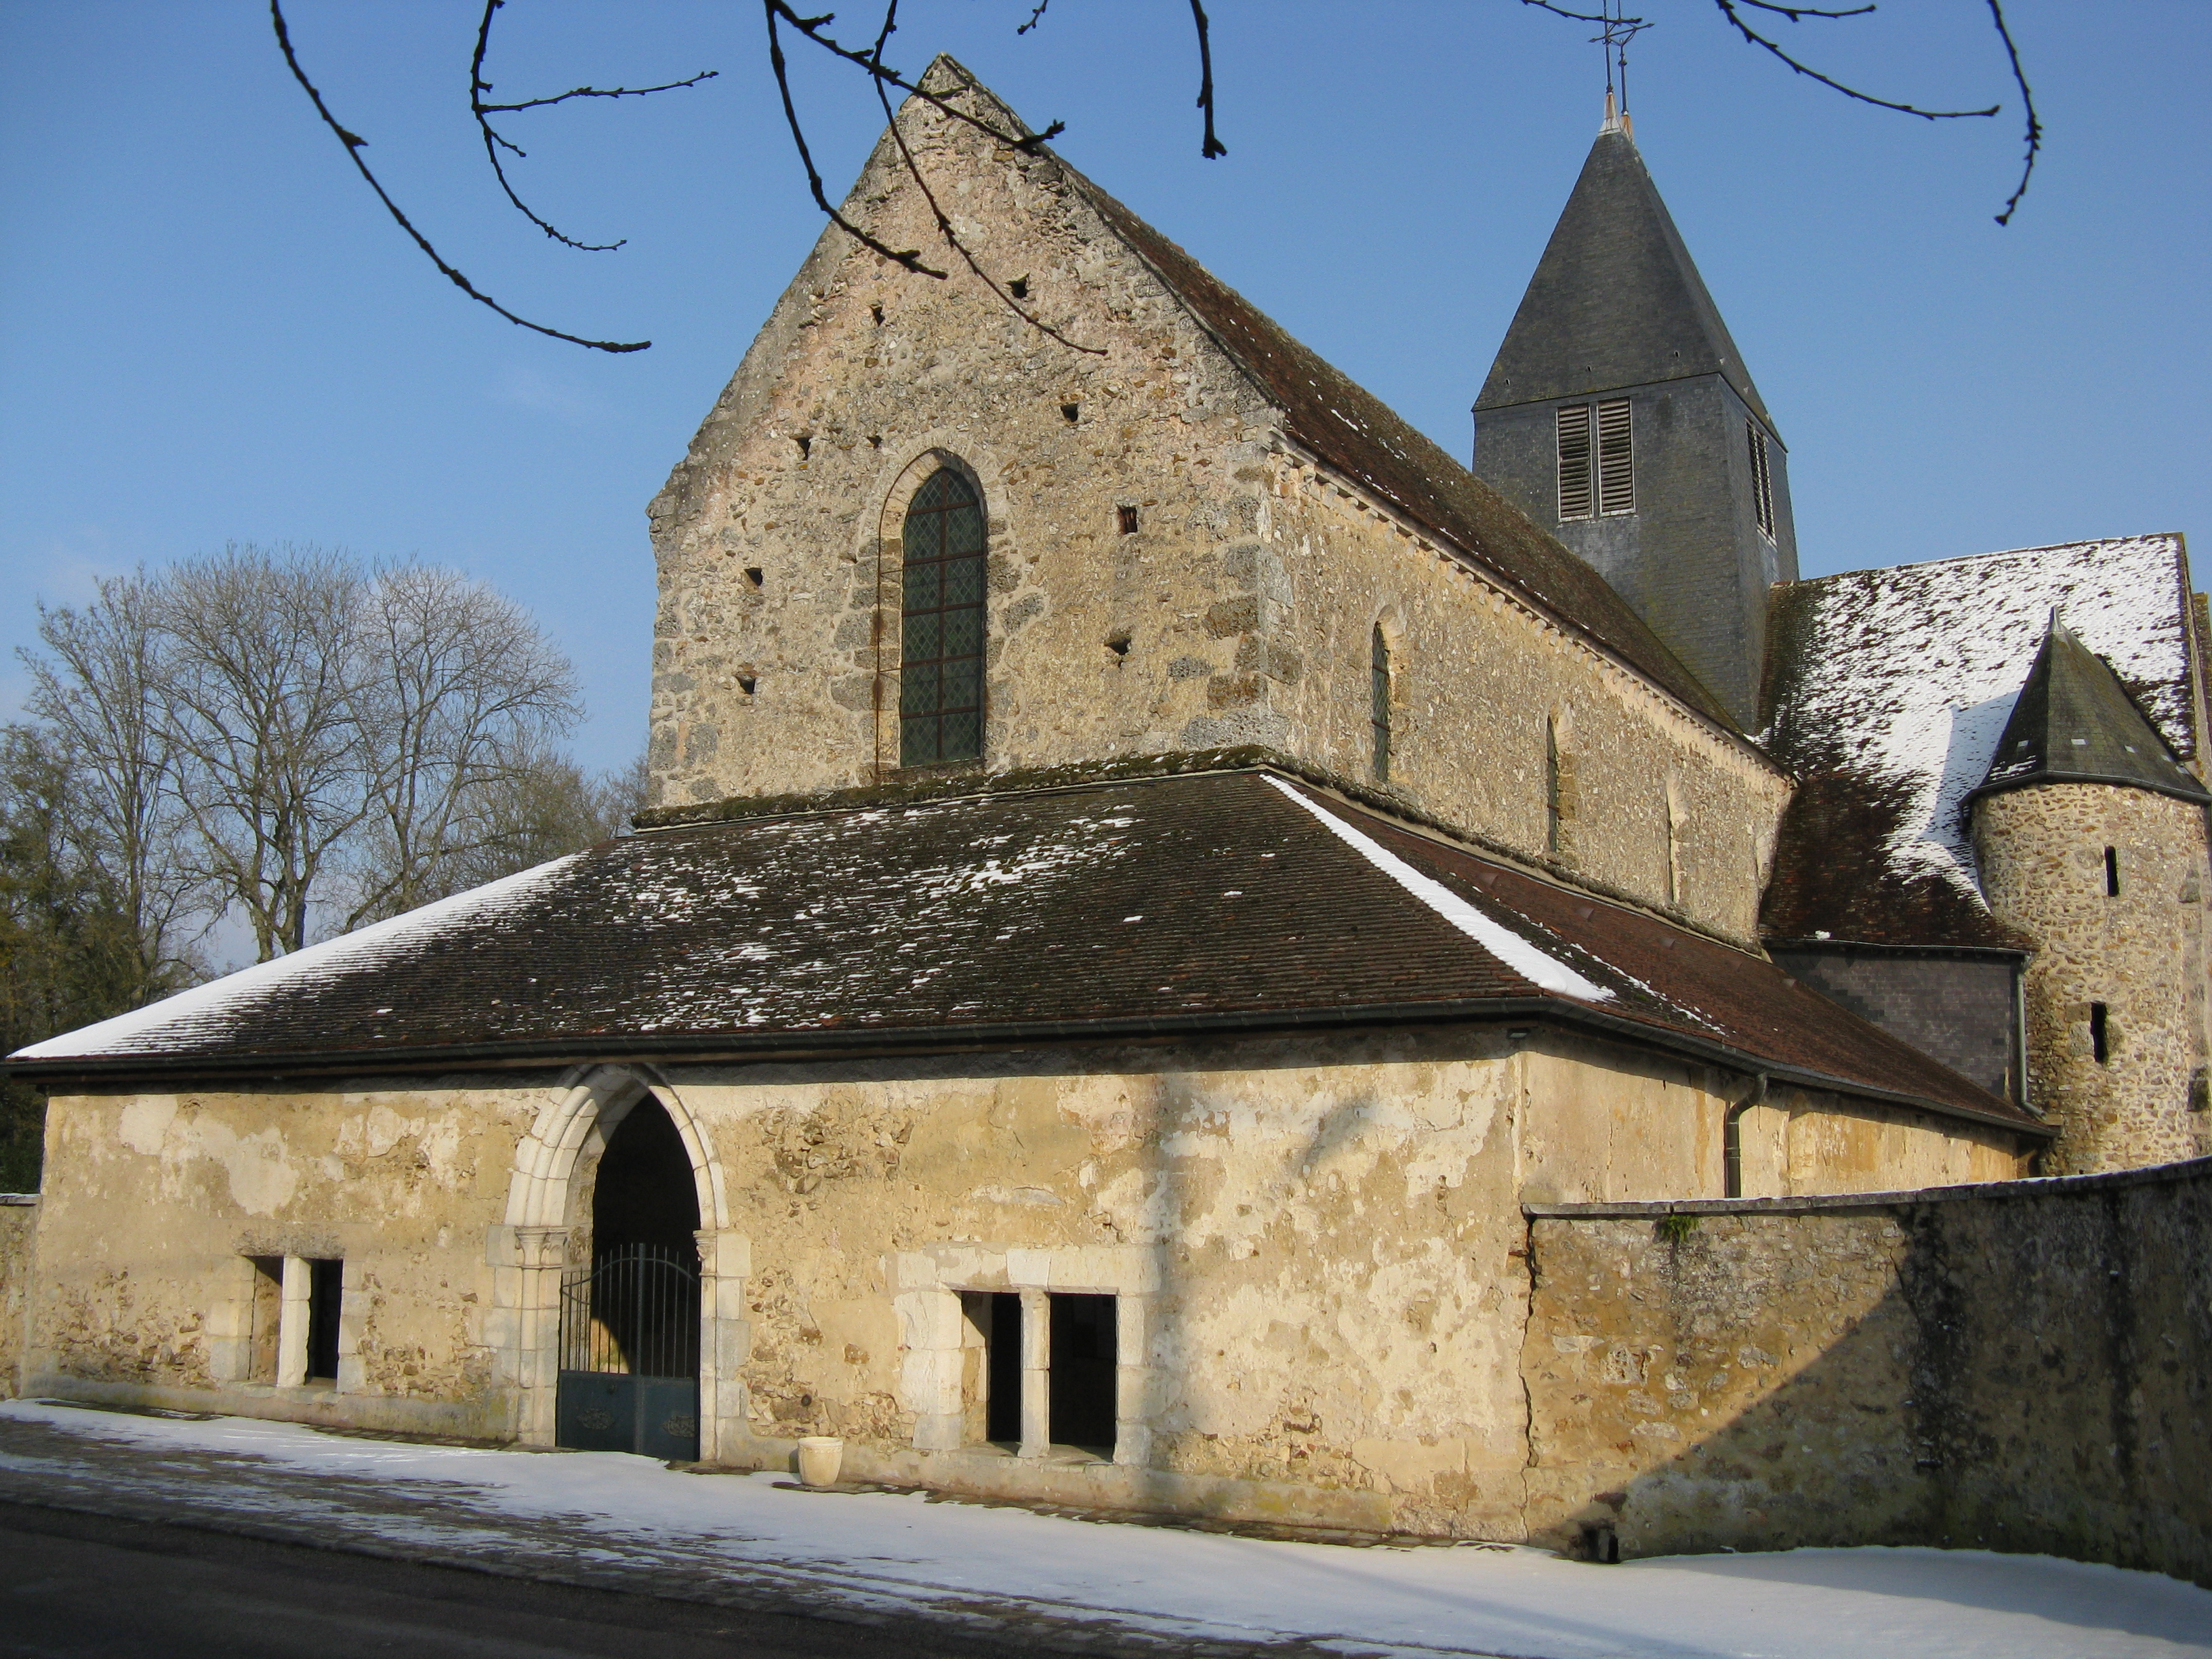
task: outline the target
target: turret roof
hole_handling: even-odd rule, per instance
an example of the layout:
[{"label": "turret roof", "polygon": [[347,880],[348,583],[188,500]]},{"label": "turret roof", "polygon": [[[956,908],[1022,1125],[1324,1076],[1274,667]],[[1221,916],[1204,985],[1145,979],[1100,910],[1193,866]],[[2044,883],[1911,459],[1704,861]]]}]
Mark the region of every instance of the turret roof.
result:
[{"label": "turret roof", "polygon": [[2212,800],[2212,794],[2179,763],[2106,660],[2081,642],[2053,608],[2046,635],[2011,711],[1990,767],[1974,795],[2050,782],[2097,782],[2138,787],[2200,802]]},{"label": "turret roof", "polygon": [[1596,139],[1481,390],[1474,408],[1480,410],[1709,374],[1720,374],[1771,431],[1773,422],[1632,137],[1618,123],[1610,123]]}]

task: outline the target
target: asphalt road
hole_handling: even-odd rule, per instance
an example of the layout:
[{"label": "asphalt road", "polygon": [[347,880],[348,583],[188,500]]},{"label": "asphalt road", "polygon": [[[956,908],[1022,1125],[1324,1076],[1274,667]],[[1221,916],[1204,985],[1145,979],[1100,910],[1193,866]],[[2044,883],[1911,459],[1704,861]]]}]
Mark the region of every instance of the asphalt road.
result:
[{"label": "asphalt road", "polygon": [[0,1655],[108,1659],[349,1659],[349,1656],[406,1655],[419,1659],[559,1659],[573,1656],[619,1656],[619,1659],[1007,1659],[1006,1644],[963,1642],[939,1627],[848,1622],[686,1604],[270,1542],[179,1527],[0,1503]]}]

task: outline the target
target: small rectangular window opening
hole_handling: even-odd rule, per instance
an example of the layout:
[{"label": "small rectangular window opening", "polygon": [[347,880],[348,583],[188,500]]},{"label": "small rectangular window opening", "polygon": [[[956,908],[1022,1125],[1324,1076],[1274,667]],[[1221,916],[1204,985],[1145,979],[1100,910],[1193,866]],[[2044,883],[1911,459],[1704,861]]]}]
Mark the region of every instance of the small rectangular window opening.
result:
[{"label": "small rectangular window opening", "polygon": [[1744,1197],[1743,1183],[1741,1124],[1744,1109],[1739,1108],[1728,1112],[1723,1121],[1724,1196],[1732,1199]]},{"label": "small rectangular window opening", "polygon": [[246,1381],[273,1384],[278,1379],[283,1261],[282,1256],[251,1257],[253,1272]]},{"label": "small rectangular window opening", "polygon": [[1017,1449],[1022,1439],[1022,1302],[1018,1293],[994,1293],[979,1299],[987,1305],[988,1323],[985,1330],[986,1364],[986,1440]]},{"label": "small rectangular window opening", "polygon": [[2108,1006],[2101,1002],[2092,1002],[2089,1022],[2093,1058],[2100,1065],[2108,1063],[2110,1055],[2110,1038]]},{"label": "small rectangular window opening", "polygon": [[1620,516],[1635,513],[1635,500],[1631,406],[1629,400],[1619,398],[1597,405],[1599,498],[1599,511],[1602,516]]},{"label": "small rectangular window opening", "polygon": [[1593,501],[1590,410],[1586,404],[1559,407],[1556,412],[1559,480],[1559,516],[1562,521],[1590,518]]},{"label": "small rectangular window opening", "polygon": [[343,1261],[318,1259],[310,1261],[310,1291],[306,1377],[310,1381],[336,1381],[338,1369],[340,1316],[342,1302]]},{"label": "small rectangular window opening", "polygon": [[1129,535],[1136,533],[1139,528],[1139,510],[1134,505],[1121,505],[1116,508],[1119,533],[1122,535]]},{"label": "small rectangular window opening", "polygon": [[1116,1299],[1109,1295],[1053,1293],[1049,1295],[1049,1440],[1055,1444],[1076,1447],[1110,1457],[1115,1443],[1117,1336]]},{"label": "small rectangular window opening", "polygon": [[2108,846],[2104,850],[2104,864],[2106,890],[2107,896],[2118,896],[2120,892],[2120,878],[2117,848]]},{"label": "small rectangular window opening", "polygon": [[1755,518],[1759,532],[1771,540],[1776,537],[1770,462],[1767,438],[1753,421],[1747,421],[1746,426],[1750,460]]}]

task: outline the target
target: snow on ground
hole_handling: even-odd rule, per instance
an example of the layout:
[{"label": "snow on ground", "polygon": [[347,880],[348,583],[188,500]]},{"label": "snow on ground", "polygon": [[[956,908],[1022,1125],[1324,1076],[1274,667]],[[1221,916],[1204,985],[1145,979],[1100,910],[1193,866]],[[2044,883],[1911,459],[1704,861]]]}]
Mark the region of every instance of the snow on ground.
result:
[{"label": "snow on ground", "polygon": [[1349,1548],[1084,1522],[898,1495],[807,1493],[784,1475],[696,1476],[621,1454],[536,1455],[367,1440],[258,1420],[157,1419],[19,1401],[0,1404],[0,1477],[87,1503],[86,1492],[223,1508],[228,1515],[400,1545],[556,1569],[581,1559],[667,1582],[676,1567],[729,1583],[773,1583],[859,1609],[921,1611],[955,1618],[981,1605],[1173,1640],[1306,1641],[1348,1655],[1484,1654],[1528,1659],[1695,1659],[1722,1655],[1778,1659],[2134,1659],[2137,1656],[2212,1656],[2212,1593],[2163,1577],[2042,1558],[1920,1549],[1802,1550],[1765,1555],[1674,1557],[1597,1567],[1519,1547]]}]

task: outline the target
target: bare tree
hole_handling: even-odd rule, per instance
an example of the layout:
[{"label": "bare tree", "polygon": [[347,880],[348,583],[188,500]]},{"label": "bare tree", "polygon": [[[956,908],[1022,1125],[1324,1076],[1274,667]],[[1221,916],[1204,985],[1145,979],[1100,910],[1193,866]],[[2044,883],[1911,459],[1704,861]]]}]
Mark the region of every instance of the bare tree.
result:
[{"label": "bare tree", "polygon": [[40,608],[39,634],[46,654],[20,652],[33,682],[26,708],[47,728],[37,739],[55,782],[45,818],[88,879],[98,883],[126,921],[133,961],[129,1006],[173,988],[179,975],[190,973],[190,945],[206,901],[204,886],[185,853],[188,819],[177,786],[177,751],[158,690],[166,672],[155,620],[157,589],[143,573],[101,580],[92,603],[82,610]]},{"label": "bare tree", "polygon": [[[1040,133],[1002,130],[888,64],[885,53],[898,28],[899,0],[886,0],[869,44],[830,33],[836,13],[801,14],[783,0],[762,0],[767,61],[809,191],[821,212],[867,248],[916,276],[945,281],[949,269],[927,264],[920,248],[894,248],[848,218],[830,198],[815,163],[790,77],[784,40],[799,40],[869,82],[888,117],[892,89],[919,99],[1011,149],[1030,153],[1065,130],[1056,120]],[[612,252],[623,241],[585,243],[562,232],[524,202],[507,172],[503,153],[520,158],[525,153],[499,129],[493,118],[543,109],[577,100],[641,97],[696,87],[719,73],[710,70],[657,85],[639,88],[580,86],[559,94],[495,103],[485,72],[494,21],[507,0],[483,0],[469,68],[470,106],[497,181],[512,205],[556,243],[581,252]],[[301,63],[280,0],[270,0],[270,20],[283,60],[320,118],[344,148],[349,161],[399,227],[449,282],[512,324],[580,346],[617,354],[647,349],[652,342],[592,339],[530,320],[485,294],[436,249],[392,198],[362,155],[368,141],[340,122]],[[1875,3],[1829,7],[1766,0],[1711,0],[1721,19],[1738,38],[1795,72],[1854,100],[1932,121],[1992,118],[2002,108],[1936,109],[1875,95],[1821,71],[1754,25],[1841,22],[1874,14]],[[2011,222],[2040,154],[2044,128],[2001,0],[1982,0],[2022,106],[2025,154],[2017,184],[1995,219],[2001,226]],[[1625,83],[1626,41],[1651,21],[1627,14],[1625,0],[1520,0],[1521,3],[1568,21],[1598,27],[1610,74],[1617,64]],[[901,137],[901,161],[927,199],[946,248],[984,282],[1000,302],[1034,328],[1074,350],[1095,350],[1064,337],[1024,305],[1015,284],[1001,284],[987,273],[936,202],[924,172]],[[1210,23],[1202,0],[1188,0],[1200,72],[1195,106],[1203,118],[1200,155],[1211,161],[1229,153],[1216,131],[1215,81]],[[1052,0],[1035,0],[1015,33],[1029,35],[1044,21]]]},{"label": "bare tree", "polygon": [[261,960],[305,946],[319,884],[374,807],[366,780],[374,766],[357,720],[363,675],[364,580],[353,560],[318,548],[229,545],[222,555],[176,566],[156,586],[152,613],[161,670],[153,691],[177,760],[179,794],[195,829],[196,870],[250,924]]},{"label": "bare tree", "polygon": [[422,902],[472,887],[622,836],[645,804],[646,769],[643,753],[630,765],[591,778],[565,756],[546,750],[531,757],[486,794],[482,807],[484,834],[474,846],[458,854],[438,869],[437,890],[425,888]]},{"label": "bare tree", "polygon": [[378,571],[363,592],[354,713],[364,762],[368,812],[363,852],[356,869],[356,896],[344,926],[405,910],[471,884],[464,874],[499,861],[499,850],[514,832],[502,819],[503,805],[518,790],[535,787],[551,763],[550,745],[567,734],[580,714],[574,670],[521,608],[479,583],[447,569],[403,565]]}]

